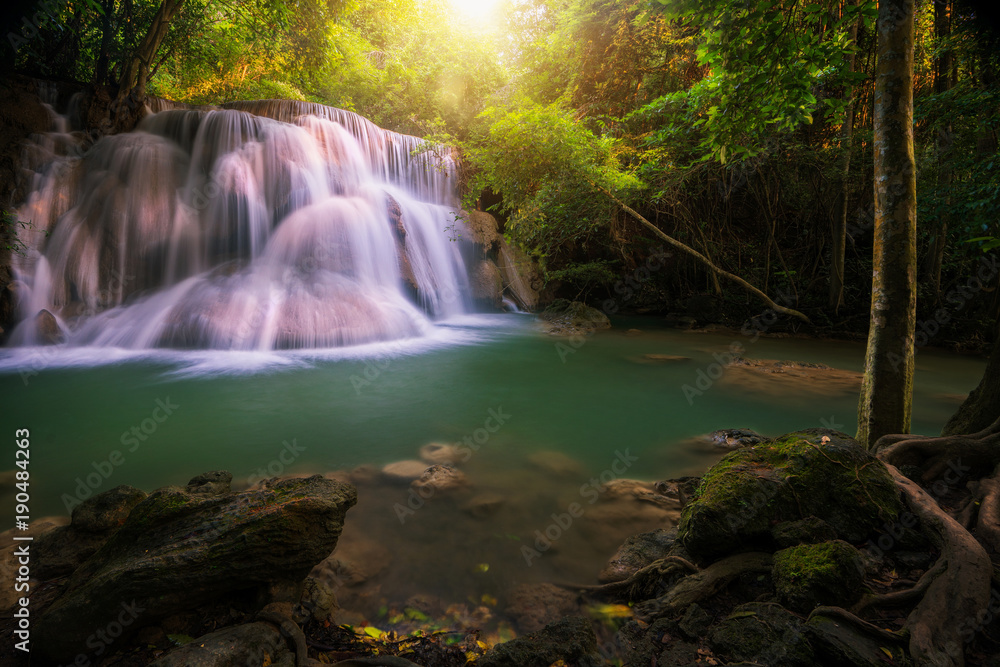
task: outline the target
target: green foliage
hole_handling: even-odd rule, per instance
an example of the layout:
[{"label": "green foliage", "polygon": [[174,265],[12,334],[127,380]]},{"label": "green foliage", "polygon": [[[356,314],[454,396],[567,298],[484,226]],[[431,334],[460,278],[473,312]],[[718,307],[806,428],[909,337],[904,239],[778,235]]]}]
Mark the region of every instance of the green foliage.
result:
[{"label": "green foliage", "polygon": [[0,248],[7,254],[13,255],[26,256],[28,248],[21,240],[18,233],[18,229],[30,229],[31,223],[19,220],[15,213],[4,210],[0,212]]}]

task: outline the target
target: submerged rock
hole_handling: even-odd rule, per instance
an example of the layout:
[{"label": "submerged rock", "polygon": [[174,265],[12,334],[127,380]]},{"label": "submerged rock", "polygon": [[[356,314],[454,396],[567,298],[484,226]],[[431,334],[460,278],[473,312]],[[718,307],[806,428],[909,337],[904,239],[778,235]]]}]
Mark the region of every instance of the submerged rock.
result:
[{"label": "submerged rock", "polygon": [[818,606],[835,606],[848,608],[861,598],[864,568],[859,552],[848,543],[838,540],[815,544],[807,544],[780,550],[775,555],[772,575],[779,601],[794,611],[807,614]]},{"label": "submerged rock", "polygon": [[506,498],[502,495],[496,493],[488,492],[474,496],[462,506],[463,511],[478,519],[484,519],[496,513],[506,502]]},{"label": "submerged rock", "polygon": [[602,570],[598,576],[598,580],[603,583],[622,581],[628,578],[644,567],[666,556],[676,541],[677,535],[677,530],[659,529],[651,532],[638,534],[628,538],[618,549]]},{"label": "submerged rock", "polygon": [[747,546],[771,546],[771,531],[773,524],[814,516],[828,523],[839,537],[850,542],[860,542],[886,522],[894,521],[902,507],[895,482],[883,465],[848,435],[827,429],[810,429],[789,434],[762,444],[730,453],[707,472],[693,499],[684,507],[679,528],[680,539],[692,554],[701,558],[717,557]]},{"label": "submerged rock", "polygon": [[749,429],[723,429],[712,432],[706,436],[707,440],[715,447],[726,450],[732,450],[757,445],[769,439]]},{"label": "submerged rock", "polygon": [[860,372],[834,368],[821,364],[761,359],[748,359],[738,358],[726,366],[726,371],[720,382],[729,385],[734,385],[743,390],[778,397],[792,396],[823,397],[833,397],[857,394],[860,389],[863,376]]},{"label": "submerged rock", "polygon": [[582,474],[583,470],[583,466],[580,462],[561,452],[551,451],[546,450],[533,453],[528,456],[527,460],[536,467],[550,474],[562,476],[573,476]]},{"label": "submerged rock", "polygon": [[598,651],[596,636],[588,620],[581,617],[567,617],[546,627],[540,631],[494,646],[476,664],[480,667],[548,667],[560,661],[576,667],[598,667],[604,663]]},{"label": "submerged rock", "polygon": [[382,468],[382,475],[388,480],[392,482],[408,484],[419,478],[430,466],[425,462],[413,460],[406,460],[388,464]]},{"label": "submerged rock", "polygon": [[568,615],[578,611],[577,595],[549,583],[523,584],[516,587],[511,594],[507,608],[507,614],[514,618],[520,631],[526,633],[536,632]]},{"label": "submerged rock", "polygon": [[[236,494],[206,496],[173,486],[157,490],[133,508],[121,528],[68,579],[57,600],[40,615],[35,626],[36,649],[48,660],[65,661],[88,649],[86,641],[95,629],[120,624],[126,634],[166,617],[237,592],[266,589],[285,584],[295,588],[315,565],[332,553],[343,528],[345,513],[358,501],[354,487],[316,476],[277,482]],[[129,623],[119,620],[127,612]]]},{"label": "submerged rock", "polygon": [[422,497],[427,497],[431,494],[445,493],[468,487],[468,481],[464,473],[449,465],[439,464],[427,468],[420,477],[411,483],[411,487],[419,492]]},{"label": "submerged rock", "polygon": [[456,464],[464,461],[469,458],[469,451],[452,444],[432,443],[423,446],[420,450],[420,456],[422,460],[432,464]]}]

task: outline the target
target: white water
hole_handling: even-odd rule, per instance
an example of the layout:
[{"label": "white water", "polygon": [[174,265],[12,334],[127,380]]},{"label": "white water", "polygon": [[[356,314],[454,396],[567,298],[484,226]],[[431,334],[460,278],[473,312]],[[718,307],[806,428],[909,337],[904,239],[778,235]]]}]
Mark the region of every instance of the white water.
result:
[{"label": "white water", "polygon": [[21,236],[29,255],[16,261],[15,272],[24,289],[13,345],[44,343],[35,318],[42,309],[53,312],[70,347],[91,346],[140,350],[158,348],[261,350],[342,347],[425,336],[434,328],[433,320],[468,313],[469,293],[454,192],[456,164],[448,153],[413,155],[421,140],[385,131],[355,114],[318,105],[280,101],[238,103],[227,109],[163,110],[146,118],[136,132],[102,138],[82,153],[67,132],[65,119],[53,114],[53,132],[35,141],[38,168],[32,193],[18,214],[34,226]]}]

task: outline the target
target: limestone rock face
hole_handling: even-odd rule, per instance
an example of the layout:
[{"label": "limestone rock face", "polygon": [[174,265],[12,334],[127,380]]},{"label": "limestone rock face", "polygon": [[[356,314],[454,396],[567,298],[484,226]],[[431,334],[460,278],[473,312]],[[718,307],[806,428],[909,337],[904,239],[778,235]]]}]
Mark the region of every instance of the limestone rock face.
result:
[{"label": "limestone rock face", "polygon": [[[285,584],[297,584],[333,551],[343,528],[346,511],[358,501],[354,487],[318,476],[271,482],[238,494],[200,494],[224,480],[203,476],[190,488],[168,487],[156,491],[133,508],[119,530],[68,578],[59,597],[40,615],[35,626],[36,648],[48,660],[64,662],[87,650],[85,643],[95,629],[121,624],[127,634],[176,612],[193,608],[227,594]],[[119,620],[127,611],[130,619],[127,625]]]},{"label": "limestone rock face", "polygon": [[861,542],[885,523],[894,521],[902,507],[895,483],[885,467],[850,436],[827,429],[810,429],[793,433],[730,453],[706,473],[692,500],[685,506],[679,527],[679,538],[691,554],[699,558],[712,558],[731,553],[742,547],[773,547],[771,528],[778,523],[814,517],[830,525],[838,537],[849,542]]}]

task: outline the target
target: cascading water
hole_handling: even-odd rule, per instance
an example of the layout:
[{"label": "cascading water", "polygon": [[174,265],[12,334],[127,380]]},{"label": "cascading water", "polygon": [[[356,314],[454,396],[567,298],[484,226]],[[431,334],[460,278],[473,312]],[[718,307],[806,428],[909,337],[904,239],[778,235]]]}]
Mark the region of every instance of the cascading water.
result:
[{"label": "cascading water", "polygon": [[[52,337],[53,320],[68,345],[140,349],[162,347],[252,350],[334,347],[420,336],[431,330],[433,320],[466,312],[470,304],[467,272],[457,237],[461,231],[455,194],[455,164],[449,154],[416,153],[421,140],[383,130],[354,113],[319,105],[284,101],[236,103],[221,109],[165,109],[146,117],[135,132],[102,138],[81,155],[70,139],[39,138],[52,157],[37,172],[31,196],[17,214],[32,225],[21,237],[29,251],[13,265],[24,292],[19,301],[21,322],[10,338],[13,345],[33,345]],[[68,137],[65,126],[55,128],[57,137]]]}]

